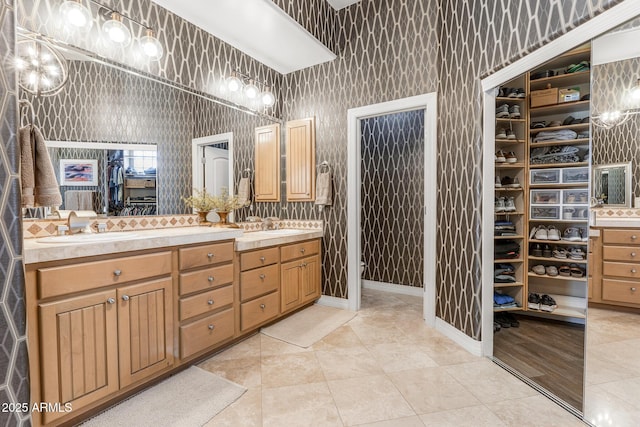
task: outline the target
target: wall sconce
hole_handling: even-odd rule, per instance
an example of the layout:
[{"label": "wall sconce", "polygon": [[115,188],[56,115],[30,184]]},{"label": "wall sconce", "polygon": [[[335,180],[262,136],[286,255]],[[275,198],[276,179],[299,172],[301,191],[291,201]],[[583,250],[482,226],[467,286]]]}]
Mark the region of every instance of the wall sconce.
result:
[{"label": "wall sconce", "polygon": [[[105,34],[108,41],[122,47],[128,46],[131,42],[132,38],[131,31],[123,21],[125,19],[142,27],[145,29],[145,36],[141,37],[137,44],[142,54],[153,60],[159,60],[163,55],[163,48],[161,44],[155,36],[153,29],[132,18],[101,4],[94,0],[88,0],[88,2],[97,5],[99,9],[97,15],[104,17],[105,21],[102,26],[102,29]],[[64,21],[66,26],[73,30],[77,30],[86,31],[91,28],[94,19],[89,8],[84,5],[82,0],[67,0],[60,7],[60,13]]]},{"label": "wall sconce", "polygon": [[18,72],[18,83],[21,88],[29,93],[38,96],[49,96],[57,94],[64,86],[68,78],[68,71],[66,61],[62,55],[50,46],[39,40],[23,40],[16,43],[16,52],[15,65]]},{"label": "wall sconce", "polygon": [[237,70],[234,70],[224,82],[224,88],[230,92],[234,93],[241,92],[248,101],[258,100],[266,107],[270,107],[274,105],[276,101],[275,96],[272,91],[271,86],[267,85],[266,82],[261,82],[249,75],[244,74]]}]

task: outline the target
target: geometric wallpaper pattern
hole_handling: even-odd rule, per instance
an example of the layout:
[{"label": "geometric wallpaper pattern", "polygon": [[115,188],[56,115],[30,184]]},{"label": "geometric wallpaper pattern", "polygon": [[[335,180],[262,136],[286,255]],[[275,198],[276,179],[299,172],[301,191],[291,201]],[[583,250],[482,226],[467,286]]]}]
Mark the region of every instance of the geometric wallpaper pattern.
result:
[{"label": "geometric wallpaper pattern", "polygon": [[[26,340],[26,321],[23,266],[22,261],[22,237],[19,178],[19,155],[16,133],[18,128],[16,86],[15,76],[11,66],[15,49],[14,0],[0,1],[0,60],[2,64],[0,68],[0,303],[0,403],[29,402],[28,363]],[[8,412],[0,411],[0,425],[5,426],[28,425],[28,413]]]},{"label": "geometric wallpaper pattern", "polygon": [[[623,111],[627,109],[640,108],[640,101],[633,102],[628,95],[629,91],[636,83],[640,67],[640,57],[596,65],[592,67],[592,115],[608,111]],[[604,129],[596,126],[592,127],[593,137],[593,165],[632,162],[632,194],[640,197],[640,143],[640,114],[632,114],[626,122],[610,129]],[[636,20],[636,29],[639,24]]]},{"label": "geometric wallpaper pattern", "polygon": [[424,245],[424,123],[425,109],[362,119],[361,124],[361,180],[362,184],[361,201],[361,234],[362,258],[366,266],[362,279],[423,288]]}]

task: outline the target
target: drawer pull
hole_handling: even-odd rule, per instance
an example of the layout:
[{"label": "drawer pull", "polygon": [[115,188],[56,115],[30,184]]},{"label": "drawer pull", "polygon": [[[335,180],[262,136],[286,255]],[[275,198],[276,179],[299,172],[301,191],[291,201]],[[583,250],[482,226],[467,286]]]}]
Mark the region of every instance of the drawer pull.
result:
[{"label": "drawer pull", "polygon": [[635,274],[637,271],[636,269],[631,269],[631,273]]},{"label": "drawer pull", "polygon": [[114,276],[118,277],[121,276],[122,272],[121,270],[117,269],[113,272]]},{"label": "drawer pull", "polygon": [[208,253],[207,256],[210,261],[214,256],[214,254],[212,253]]},{"label": "drawer pull", "polygon": [[263,274],[261,274],[260,273],[259,278],[264,281],[265,277],[267,277]]},{"label": "drawer pull", "polygon": [[263,264],[265,262],[265,258],[266,257],[262,256],[261,255],[260,260]]},{"label": "drawer pull", "polygon": [[115,299],[113,298],[108,298],[107,301],[108,304],[113,304],[115,303]]},{"label": "drawer pull", "polygon": [[209,330],[214,330],[215,326],[213,324],[209,324],[208,327]]},{"label": "drawer pull", "polygon": [[266,307],[267,306],[263,303],[264,304],[260,304],[260,308],[264,311],[264,310]]},{"label": "drawer pull", "polygon": [[635,257],[636,255],[635,251],[634,253],[633,251],[630,255],[631,257]]},{"label": "drawer pull", "polygon": [[214,281],[214,277],[212,276],[208,276],[208,279],[206,279],[210,282],[213,282]]},{"label": "drawer pull", "polygon": [[631,238],[631,240],[636,240],[637,238],[637,236],[636,235],[632,235]]},{"label": "drawer pull", "polygon": [[125,295],[122,296],[122,300],[124,301],[128,301],[130,298],[129,296],[125,294]]},{"label": "drawer pull", "polygon": [[300,251],[300,252],[304,254],[305,252],[305,248],[301,248]]},{"label": "drawer pull", "polygon": [[306,262],[304,263],[302,263],[301,266],[302,268],[306,268],[307,264]]},{"label": "drawer pull", "polygon": [[633,292],[637,291],[636,290],[636,287],[632,287],[629,289]]},{"label": "drawer pull", "polygon": [[209,299],[207,303],[209,304],[207,305],[212,305],[214,304],[214,300],[213,299]]}]

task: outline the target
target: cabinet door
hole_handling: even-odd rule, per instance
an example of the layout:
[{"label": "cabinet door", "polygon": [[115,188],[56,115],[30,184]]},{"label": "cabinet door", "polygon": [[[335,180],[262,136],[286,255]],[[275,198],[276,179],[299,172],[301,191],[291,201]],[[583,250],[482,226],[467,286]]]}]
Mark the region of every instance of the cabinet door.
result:
[{"label": "cabinet door", "polygon": [[172,283],[171,278],[166,278],[124,287],[117,289],[118,305],[118,334],[120,377],[120,385],[124,387],[172,365],[173,361],[173,336]]},{"label": "cabinet door", "polygon": [[319,254],[305,259],[304,258],[301,270],[301,282],[302,302],[305,303],[311,301],[320,297],[321,293],[321,263]]},{"label": "cabinet door", "polygon": [[286,167],[287,201],[315,201],[315,118],[310,118],[286,122]]},{"label": "cabinet door", "polygon": [[[110,290],[50,303],[46,303],[38,305],[40,327],[42,383],[42,401],[52,403],[70,403],[75,410],[110,394],[118,390],[117,316],[116,291]],[[48,423],[66,414],[53,412],[43,413],[43,423]]]},{"label": "cabinet door", "polygon": [[298,306],[301,301],[301,289],[300,285],[301,275],[301,267],[302,261],[299,260],[281,264],[281,313],[284,313]]},{"label": "cabinet door", "polygon": [[280,124],[274,124],[257,128],[255,134],[255,198],[256,202],[275,202],[280,201]]}]

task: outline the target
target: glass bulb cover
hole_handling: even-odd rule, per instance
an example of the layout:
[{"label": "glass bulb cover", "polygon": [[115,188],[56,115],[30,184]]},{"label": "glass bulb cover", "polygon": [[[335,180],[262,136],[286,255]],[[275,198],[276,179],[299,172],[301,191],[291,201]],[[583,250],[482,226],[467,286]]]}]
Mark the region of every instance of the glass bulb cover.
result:
[{"label": "glass bulb cover", "polygon": [[231,92],[235,92],[239,91],[242,87],[242,81],[235,75],[233,75],[228,78],[227,83],[227,87]]},{"label": "glass bulb cover", "polygon": [[250,99],[253,99],[257,97],[259,93],[259,90],[256,85],[252,82],[250,84],[245,87],[244,92],[246,97]]},{"label": "glass bulb cover", "polygon": [[140,41],[140,45],[143,53],[150,58],[156,60],[160,59],[163,55],[163,48],[161,43],[154,37],[149,35],[141,38]]},{"label": "glass bulb cover", "polygon": [[270,90],[266,91],[262,94],[262,103],[266,106],[273,106],[275,103],[275,97],[273,93]]},{"label": "glass bulb cover", "polygon": [[115,19],[111,19],[103,24],[103,30],[106,34],[108,39],[112,42],[122,46],[126,46],[130,43],[131,39],[131,34],[128,28],[121,22]]},{"label": "glass bulb cover", "polygon": [[631,90],[631,98],[634,100],[640,100],[640,86],[638,86]]},{"label": "glass bulb cover", "polygon": [[67,64],[64,57],[44,42],[29,40],[21,40],[16,45],[16,67],[18,71],[18,83],[21,88],[29,93],[40,96],[45,96],[52,95],[60,91],[65,84],[68,76]]},{"label": "glass bulb cover", "polygon": [[60,12],[67,26],[74,29],[89,30],[93,24],[93,18],[89,9],[81,3],[76,1],[65,1],[60,7]]}]

